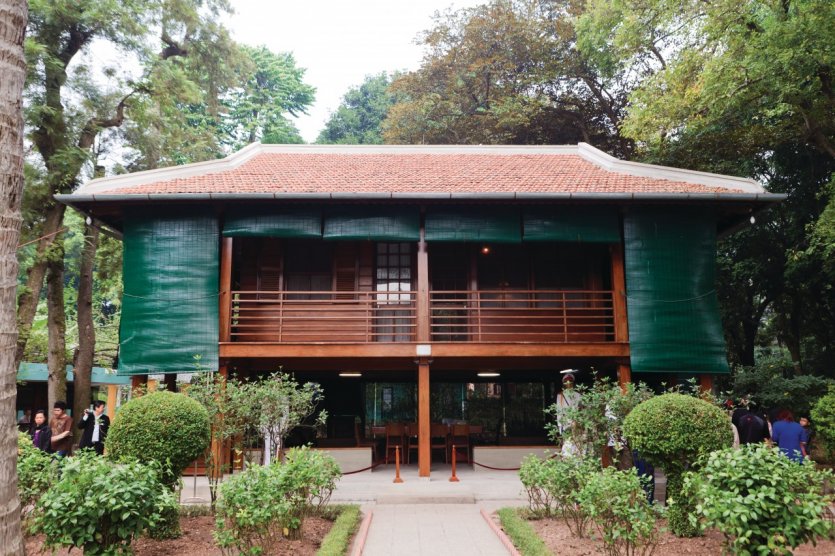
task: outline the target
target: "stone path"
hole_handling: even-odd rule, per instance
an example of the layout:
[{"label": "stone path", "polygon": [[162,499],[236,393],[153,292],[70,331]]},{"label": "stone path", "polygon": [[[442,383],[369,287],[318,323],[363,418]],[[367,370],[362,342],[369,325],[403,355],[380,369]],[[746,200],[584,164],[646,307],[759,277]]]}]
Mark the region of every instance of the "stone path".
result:
[{"label": "stone path", "polygon": [[460,555],[507,556],[509,552],[482,517],[479,506],[472,504],[377,504],[372,506],[373,516],[363,554],[365,556],[386,556],[390,555],[407,556],[427,555],[432,556]]}]

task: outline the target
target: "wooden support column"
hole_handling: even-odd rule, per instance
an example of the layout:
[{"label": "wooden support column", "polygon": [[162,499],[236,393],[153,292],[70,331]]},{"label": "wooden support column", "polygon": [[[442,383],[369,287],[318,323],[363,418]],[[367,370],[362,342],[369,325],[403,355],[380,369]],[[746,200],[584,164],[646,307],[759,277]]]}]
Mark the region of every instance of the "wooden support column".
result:
[{"label": "wooden support column", "polygon": [[107,390],[106,413],[111,421],[115,416],[115,412],[116,406],[118,402],[118,385],[108,385]]},{"label": "wooden support column", "polygon": [[626,290],[623,246],[622,243],[610,245],[611,276],[613,295],[614,325],[614,334],[616,342],[628,342],[628,330]]},{"label": "wooden support column", "polygon": [[164,375],[164,382],[166,391],[176,393],[177,391],[177,382],[176,384],[177,374],[175,373],[169,373]]},{"label": "wooden support column", "polygon": [[617,374],[618,382],[623,392],[626,393],[627,388],[627,384],[631,382],[631,368],[629,364],[619,364],[617,368]]},{"label": "wooden support column", "polygon": [[139,388],[144,385],[147,386],[148,382],[148,375],[135,375],[131,377],[131,390]]},{"label": "wooden support column", "polygon": [[229,237],[222,238],[220,260],[219,301],[219,342],[227,342],[231,341],[231,286],[232,260],[233,238]]},{"label": "wooden support column", "polygon": [[[224,448],[225,442],[222,442],[214,436],[211,440],[211,452],[213,465],[211,471],[213,477],[219,477],[222,475],[224,460]],[[228,376],[228,366],[222,363],[219,367],[219,375],[225,380]],[[219,420],[223,418],[223,415],[219,414],[211,418]]]},{"label": "wooden support column", "polygon": [[428,252],[425,236],[425,229],[423,217],[421,219],[420,234],[419,238],[417,256],[417,282],[416,315],[416,342],[429,342],[431,338],[429,287]]},{"label": "wooden support column", "polygon": [[709,374],[703,374],[699,376],[699,389],[701,394],[711,393],[713,389],[713,375]]},{"label": "wooden support column", "polygon": [[430,434],[430,385],[429,360],[426,358],[420,358],[418,362],[418,427],[419,431],[418,440],[418,455],[419,477],[429,477],[431,465]]}]

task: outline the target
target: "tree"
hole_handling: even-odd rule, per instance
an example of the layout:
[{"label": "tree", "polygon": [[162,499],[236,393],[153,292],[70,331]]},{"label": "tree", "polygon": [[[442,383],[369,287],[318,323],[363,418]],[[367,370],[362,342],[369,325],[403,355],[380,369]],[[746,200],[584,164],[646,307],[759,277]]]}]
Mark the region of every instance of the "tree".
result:
[{"label": "tree", "polygon": [[316,142],[322,144],[383,144],[382,127],[389,110],[396,100],[395,95],[389,91],[390,79],[386,71],[375,75],[368,75],[360,86],[352,88],[345,94],[339,107],[330,116]]},{"label": "tree", "polygon": [[634,72],[629,68],[603,73],[576,50],[575,19],[582,12],[584,3],[570,0],[494,0],[486,5],[436,16],[434,27],[421,37],[427,50],[421,67],[394,80],[391,89],[399,100],[391,109],[384,125],[384,139],[391,143],[514,144],[561,144],[585,141],[618,155],[629,157],[632,149],[631,141],[621,136],[619,130]]},{"label": "tree", "polygon": [[244,145],[260,140],[273,143],[302,143],[298,130],[286,117],[306,113],[307,108],[314,100],[315,88],[303,82],[305,69],[297,67],[292,53],[275,54],[264,46],[242,48],[249,60],[251,70],[247,73],[243,84],[230,91],[222,101],[227,112],[225,119],[224,141],[236,149]]},{"label": "tree", "polygon": [[26,70],[23,47],[27,18],[27,3],[22,0],[9,0],[0,5],[0,106],[0,303],[0,399],[0,548],[5,555],[22,555],[24,550],[21,530],[20,515],[21,510],[17,487],[16,457],[17,435],[15,429],[16,367],[14,358],[17,333],[15,318],[15,301],[18,265],[16,255],[21,223],[20,209],[23,187],[24,156],[23,139],[23,114],[22,95]]},{"label": "tree", "polygon": [[[317,405],[324,398],[320,384],[309,382],[301,385],[289,374],[277,372],[255,382],[242,383],[237,390],[237,395],[241,401],[237,406],[246,409],[244,413],[254,416],[254,425],[269,437],[269,445],[265,448],[279,459],[283,459],[285,440],[292,430],[301,425],[315,413]],[[327,418],[327,414],[323,409],[316,418],[316,424],[323,424]]]},{"label": "tree", "polygon": [[829,3],[818,0],[715,2],[608,1],[592,0],[577,23],[578,49],[599,68],[641,68],[641,74],[630,96],[630,108],[622,123],[622,133],[637,142],[639,159],[708,171],[747,175],[763,182],[769,191],[788,194],[788,201],[757,217],[755,226],[727,238],[720,244],[717,285],[732,364],[753,365],[757,345],[776,341],[788,349],[797,372],[831,373],[835,355],[829,347],[835,339],[834,293],[824,271],[824,250],[816,248],[811,233],[833,193],[827,186],[834,172],[835,104],[831,75],[835,57],[835,15]]},{"label": "tree", "polygon": [[[214,98],[226,87],[234,72],[216,62],[234,60],[236,47],[223,27],[215,23],[218,15],[229,8],[225,0],[175,0],[122,3],[110,0],[32,0],[26,51],[29,65],[26,93],[26,120],[36,159],[33,165],[33,187],[26,192],[39,199],[41,216],[30,229],[38,243],[18,301],[19,340],[17,346],[16,362],[22,360],[40,297],[44,276],[48,273],[50,404],[65,391],[66,318],[63,314],[64,276],[63,238],[59,232],[66,208],[53,200],[53,194],[71,192],[94,164],[94,154],[108,137],[107,130],[119,129],[131,116],[134,105],[143,107],[138,116],[154,111],[171,114],[171,106],[185,102],[203,102],[210,106],[218,104]],[[136,76],[124,67],[105,67],[94,61],[82,61],[94,40],[106,41],[142,68]],[[99,74],[106,76],[106,84],[96,79]],[[184,133],[190,139],[197,135]]]}]

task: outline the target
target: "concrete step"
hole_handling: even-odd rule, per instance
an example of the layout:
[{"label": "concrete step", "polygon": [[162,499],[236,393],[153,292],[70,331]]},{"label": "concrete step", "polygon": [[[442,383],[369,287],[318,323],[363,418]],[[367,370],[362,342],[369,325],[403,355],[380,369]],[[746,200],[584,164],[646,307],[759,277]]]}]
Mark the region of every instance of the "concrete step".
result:
[{"label": "concrete step", "polygon": [[474,493],[467,493],[444,494],[414,493],[382,494],[376,497],[376,502],[379,505],[422,504],[476,504]]}]

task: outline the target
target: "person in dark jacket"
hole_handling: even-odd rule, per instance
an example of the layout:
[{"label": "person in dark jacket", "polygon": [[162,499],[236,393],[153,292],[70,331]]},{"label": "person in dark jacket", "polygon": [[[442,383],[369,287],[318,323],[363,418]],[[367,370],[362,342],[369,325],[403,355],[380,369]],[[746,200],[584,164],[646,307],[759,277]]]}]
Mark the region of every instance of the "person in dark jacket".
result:
[{"label": "person in dark jacket", "polygon": [[44,452],[51,453],[51,431],[48,424],[45,410],[36,410],[30,430],[30,435],[35,446]]},{"label": "person in dark jacket", "polygon": [[79,449],[94,449],[98,455],[103,455],[104,444],[108,431],[110,423],[109,417],[104,414],[105,402],[98,400],[93,403],[93,412],[85,408],[84,415],[78,425],[81,432],[81,437],[79,445]]}]

